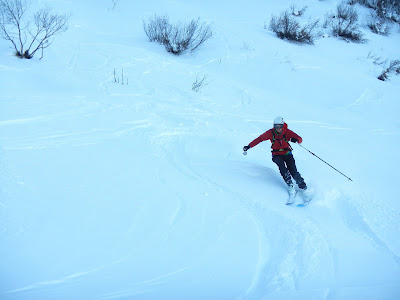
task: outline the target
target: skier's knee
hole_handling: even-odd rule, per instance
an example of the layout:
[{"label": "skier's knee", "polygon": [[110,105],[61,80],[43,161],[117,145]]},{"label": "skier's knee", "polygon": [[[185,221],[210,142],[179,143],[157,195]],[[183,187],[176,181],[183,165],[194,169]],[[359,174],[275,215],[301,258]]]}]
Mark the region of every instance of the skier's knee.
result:
[{"label": "skier's knee", "polygon": [[292,181],[291,176],[289,171],[287,171],[287,172],[282,175],[282,176],[284,180],[287,185],[291,185],[292,183]]}]

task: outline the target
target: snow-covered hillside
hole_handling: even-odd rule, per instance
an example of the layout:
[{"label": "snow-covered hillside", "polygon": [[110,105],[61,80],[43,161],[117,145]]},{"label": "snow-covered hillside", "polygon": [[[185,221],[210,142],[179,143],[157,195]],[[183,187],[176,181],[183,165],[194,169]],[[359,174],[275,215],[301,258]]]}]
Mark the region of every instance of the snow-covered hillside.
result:
[{"label": "snow-covered hillside", "polygon": [[[384,82],[377,79],[382,69],[373,63],[373,57],[400,59],[400,34],[395,26],[389,36],[377,35],[362,27],[367,43],[354,44],[332,37],[318,38],[313,45],[299,45],[278,39],[274,33],[264,28],[272,14],[278,15],[294,3],[299,7],[309,6],[300,20],[322,18],[340,1],[260,1],[182,1],[137,1],[119,0],[113,10],[113,1],[35,0],[34,7],[47,4],[56,10],[72,12],[68,31],[56,37],[42,59],[22,60],[16,58],[5,39],[0,43],[0,300],[92,299],[400,299],[400,197],[396,195],[398,160],[395,152],[400,146],[400,75]],[[299,146],[293,145],[298,169],[314,192],[314,198],[307,207],[286,206],[287,190],[276,166],[271,160],[270,143],[265,142],[243,154],[242,147],[273,126],[272,119],[281,114],[290,128],[304,138],[303,145],[353,179],[349,181]],[[147,41],[142,22],[155,14],[166,14],[175,22],[199,18],[211,25],[214,36],[194,52],[174,57],[160,45]],[[192,91],[192,82],[205,75],[209,84],[197,92]],[[368,9],[357,5],[362,23],[369,15]],[[126,78],[125,84],[114,83],[114,69],[117,76]]]}]

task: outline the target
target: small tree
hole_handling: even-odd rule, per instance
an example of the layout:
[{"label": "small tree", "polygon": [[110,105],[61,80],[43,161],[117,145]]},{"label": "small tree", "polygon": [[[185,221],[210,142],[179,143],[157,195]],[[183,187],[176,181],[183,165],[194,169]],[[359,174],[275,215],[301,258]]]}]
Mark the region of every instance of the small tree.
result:
[{"label": "small tree", "polygon": [[355,42],[363,42],[364,40],[362,33],[359,31],[358,20],[358,14],[355,8],[347,5],[343,2],[338,4],[335,11],[334,15],[329,16],[325,23],[326,25],[330,25],[332,30],[332,34],[341,38]]},{"label": "small tree", "polygon": [[53,14],[51,8],[48,7],[41,9],[33,15],[33,21],[26,21],[25,16],[29,6],[28,0],[0,0],[0,36],[11,42],[15,51],[17,57],[31,59],[39,49],[42,53],[40,60],[43,56],[43,50],[52,44],[54,36],[67,30],[67,23],[69,16],[65,14]]},{"label": "small tree", "polygon": [[212,36],[212,31],[210,26],[203,23],[201,24],[199,19],[193,20],[186,24],[170,24],[169,20],[167,16],[158,16],[156,15],[147,22],[149,23],[143,22],[144,30],[146,34],[151,42],[155,41],[165,46],[166,50],[172,54],[179,55],[188,50],[193,51],[196,49],[208,39]]},{"label": "small tree", "polygon": [[269,26],[270,30],[276,33],[277,36],[281,39],[286,39],[293,42],[313,44],[315,36],[314,31],[317,26],[319,21],[310,22],[305,25],[301,26],[300,24],[292,14],[287,11],[283,11],[279,17],[272,15]]}]

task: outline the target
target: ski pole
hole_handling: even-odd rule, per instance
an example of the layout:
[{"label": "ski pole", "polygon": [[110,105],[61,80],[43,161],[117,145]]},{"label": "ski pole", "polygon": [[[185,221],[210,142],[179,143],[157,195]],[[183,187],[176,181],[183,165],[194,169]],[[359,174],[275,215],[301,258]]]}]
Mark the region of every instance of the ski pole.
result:
[{"label": "ski pole", "polygon": [[345,177],[350,181],[354,181],[352,179],[345,175],[341,172],[325,161],[319,157],[314,153],[309,150],[305,147],[300,144],[297,144],[306,150],[314,156],[316,157],[332,168],[339,173]]}]

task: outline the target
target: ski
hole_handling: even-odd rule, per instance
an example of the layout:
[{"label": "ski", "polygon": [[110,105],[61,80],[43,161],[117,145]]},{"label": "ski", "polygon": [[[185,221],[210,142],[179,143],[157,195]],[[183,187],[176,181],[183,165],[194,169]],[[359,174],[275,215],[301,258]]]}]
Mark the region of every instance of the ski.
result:
[{"label": "ski", "polygon": [[311,190],[307,190],[300,193],[302,194],[303,202],[303,203],[298,204],[297,207],[304,207],[308,205],[312,199],[313,193],[313,191]]},{"label": "ski", "polygon": [[309,199],[309,201],[305,201],[304,203],[297,204],[297,207],[304,207],[308,205],[310,201]]}]

